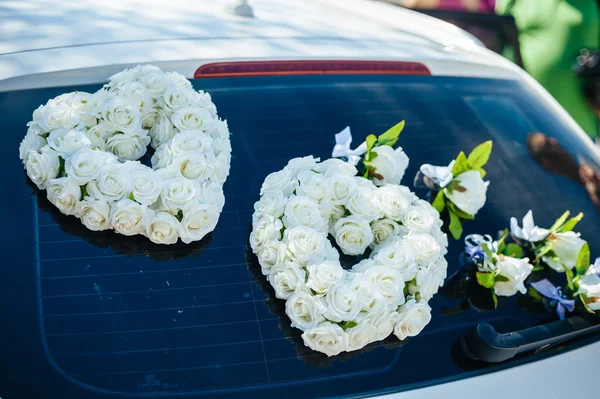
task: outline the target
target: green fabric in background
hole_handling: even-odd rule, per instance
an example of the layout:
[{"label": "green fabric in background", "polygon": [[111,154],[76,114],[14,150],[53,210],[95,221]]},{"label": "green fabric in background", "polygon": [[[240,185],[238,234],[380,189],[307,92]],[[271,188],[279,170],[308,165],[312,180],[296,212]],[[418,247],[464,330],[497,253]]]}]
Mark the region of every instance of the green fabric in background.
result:
[{"label": "green fabric in background", "polygon": [[515,19],[519,32],[520,47],[525,69],[548,90],[590,136],[595,139],[598,135],[598,119],[593,110],[586,101],[582,91],[580,79],[576,77],[572,69],[574,61],[582,48],[600,49],[600,13],[597,0],[498,0],[497,9],[500,14],[511,14]]}]

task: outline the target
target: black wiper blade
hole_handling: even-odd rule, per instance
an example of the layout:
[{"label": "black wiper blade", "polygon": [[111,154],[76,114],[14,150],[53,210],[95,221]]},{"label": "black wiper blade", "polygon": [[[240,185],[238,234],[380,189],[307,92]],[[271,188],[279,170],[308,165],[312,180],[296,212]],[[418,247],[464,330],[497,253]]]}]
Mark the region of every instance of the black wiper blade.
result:
[{"label": "black wiper blade", "polygon": [[600,322],[596,319],[577,316],[514,332],[499,334],[490,324],[484,323],[479,324],[461,337],[460,344],[462,350],[470,359],[493,363],[501,362],[512,358],[519,353],[543,350],[555,345],[569,340],[600,331]]}]

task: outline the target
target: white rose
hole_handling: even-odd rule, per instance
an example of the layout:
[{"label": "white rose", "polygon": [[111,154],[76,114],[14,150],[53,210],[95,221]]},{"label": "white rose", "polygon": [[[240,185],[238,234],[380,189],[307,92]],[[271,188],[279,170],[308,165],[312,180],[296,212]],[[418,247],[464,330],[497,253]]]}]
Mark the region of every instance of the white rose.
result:
[{"label": "white rose", "polygon": [[98,107],[104,103],[99,102],[97,97],[90,93],[82,92],[71,92],[65,99],[65,104],[69,105],[78,115],[82,124],[87,127],[91,127],[97,124]]},{"label": "white rose", "polygon": [[500,296],[510,296],[515,295],[517,291],[523,294],[527,292],[524,283],[531,273],[534,267],[529,262],[528,258],[517,259],[507,256],[500,256],[496,264],[498,274],[508,278],[509,281],[503,282],[496,282],[494,286],[495,293]]},{"label": "white rose", "polygon": [[[336,221],[343,217],[346,213],[346,209],[342,206],[340,205],[336,205],[338,206],[332,206],[329,210],[329,217],[331,221]],[[323,208],[322,210],[322,216],[323,214]]]},{"label": "white rose", "polygon": [[203,182],[207,180],[212,172],[214,165],[215,159],[213,155],[209,153],[196,150],[192,151],[188,151],[180,154],[175,157],[173,163],[179,170],[182,176],[188,179]]},{"label": "white rose", "polygon": [[89,138],[96,135],[97,139],[90,139],[91,142],[96,141],[99,139],[105,142],[108,138],[117,133],[111,125],[104,121],[101,121],[96,125],[87,130],[86,136]]},{"label": "white rose", "polygon": [[258,253],[265,244],[273,240],[279,240],[281,237],[281,230],[283,227],[281,220],[277,219],[270,215],[265,215],[253,224],[252,231],[249,238],[251,247],[254,253]]},{"label": "white rose", "polygon": [[191,82],[183,75],[176,72],[168,72],[164,75],[166,75],[171,85],[178,86],[191,87]]},{"label": "white rose", "polygon": [[200,90],[199,90],[195,105],[198,106],[202,107],[208,111],[214,119],[215,118],[217,117],[217,110],[216,106],[212,101],[211,95],[207,92]]},{"label": "white rose", "polygon": [[430,233],[435,224],[437,219],[435,212],[437,212],[430,204],[422,202],[410,206],[407,210],[402,219],[403,227],[409,231],[412,230],[426,233]]},{"label": "white rose", "polygon": [[149,131],[149,135],[151,138],[153,148],[157,148],[172,139],[179,131],[173,124],[171,120],[167,114],[161,111],[156,122]]},{"label": "white rose", "polygon": [[409,163],[409,159],[400,146],[394,150],[391,146],[379,146],[372,149],[372,152],[376,154],[376,157],[370,162],[370,166],[375,169],[375,173],[379,176],[373,179],[376,185],[395,184],[399,184]]},{"label": "white rose", "polygon": [[590,309],[596,311],[600,310],[600,277],[596,274],[587,274],[582,277],[577,294],[582,295]]},{"label": "white rose", "polygon": [[299,172],[298,177],[299,185],[296,191],[297,195],[304,195],[320,203],[320,202],[325,200],[329,183],[323,176],[309,170]]},{"label": "white rose", "polygon": [[257,252],[258,261],[261,266],[261,272],[265,275],[269,275],[271,268],[276,265],[284,262],[286,255],[287,250],[287,246],[280,241],[276,240],[272,240],[262,244]]},{"label": "white rose", "polygon": [[137,68],[132,68],[126,69],[115,74],[109,77],[110,86],[113,88],[117,87],[120,85],[129,81],[137,79],[140,70],[136,67]]},{"label": "white rose", "polygon": [[363,273],[353,273],[351,284],[352,289],[355,291],[363,309],[370,313],[377,314],[382,311],[387,307],[387,300],[374,285],[370,277]]},{"label": "white rose", "polygon": [[181,237],[182,241],[187,244],[193,241],[198,241],[215,229],[220,215],[219,209],[213,205],[202,203],[187,202],[183,208],[183,217],[181,221],[182,230]]},{"label": "white rose", "polygon": [[115,97],[104,104],[100,112],[101,117],[112,126],[115,131],[121,132],[127,134],[136,134],[142,129],[140,114],[138,106],[135,102],[121,97]]},{"label": "white rose", "polygon": [[331,203],[335,205],[346,205],[348,201],[354,194],[357,188],[356,182],[353,176],[346,175],[341,173],[333,174],[326,179],[327,183],[327,197],[330,198]]},{"label": "white rose", "polygon": [[551,256],[545,256],[541,259],[550,267],[558,272],[564,272],[565,267],[572,269],[575,267],[579,253],[585,242],[584,240],[580,238],[580,234],[570,231],[571,232],[559,233],[554,234],[547,238],[547,242],[552,248],[552,252],[559,258],[557,259]]},{"label": "white rose", "polygon": [[96,199],[89,197],[87,197],[79,203],[77,213],[81,220],[82,224],[86,226],[89,230],[96,231],[101,231],[110,229],[110,205],[105,201],[100,199]]},{"label": "white rose", "polygon": [[285,304],[285,311],[291,322],[291,326],[305,331],[312,328],[316,327],[324,318],[322,314],[324,307],[321,298],[313,296],[308,292],[303,290],[298,290],[291,295],[287,300]]},{"label": "white rose", "polygon": [[99,131],[93,131],[90,129],[85,133],[86,137],[90,140],[90,146],[92,149],[96,149],[101,151],[105,151],[106,149],[106,143],[103,138],[99,136]]},{"label": "white rose", "polygon": [[392,220],[399,221],[401,220],[409,208],[410,202],[401,187],[397,185],[386,185],[375,190],[375,202],[377,206],[383,213],[386,217]]},{"label": "white rose", "polygon": [[378,264],[387,266],[401,273],[404,281],[410,281],[416,276],[418,268],[414,252],[403,240],[396,240],[391,242],[387,243],[380,247],[372,254],[374,261]]},{"label": "white rose", "polygon": [[377,266],[378,264],[374,259],[368,258],[362,260],[358,263],[353,266],[352,268],[352,272],[358,272],[363,273],[373,266]]},{"label": "white rose", "polygon": [[308,287],[318,294],[323,295],[330,289],[330,287],[339,282],[344,278],[344,270],[338,261],[323,261],[316,263],[307,266],[308,275],[308,279],[306,282],[307,287]]},{"label": "white rose", "polygon": [[32,129],[30,128],[24,138],[21,142],[19,148],[19,156],[21,160],[25,163],[27,161],[30,150],[31,151],[39,152],[41,148],[45,146],[47,142],[46,139],[39,135]]},{"label": "white rose", "polygon": [[368,316],[368,320],[373,323],[377,330],[377,334],[376,340],[382,340],[388,337],[394,331],[394,327],[399,314],[395,311],[391,312],[384,311],[377,314],[373,314]]},{"label": "white rose", "polygon": [[[457,175],[449,186],[445,188],[445,196],[461,210],[470,215],[475,215],[484,205],[486,201],[486,194],[489,182],[484,182],[478,171],[468,171]],[[454,182],[458,182],[458,186],[455,186],[451,191],[450,189],[453,185]]]},{"label": "white rose", "polygon": [[324,232],[327,228],[327,224],[321,215],[321,212],[316,201],[308,197],[302,196],[292,196],[288,201],[285,208],[283,218],[283,222],[287,229],[298,226],[307,226],[319,231]]},{"label": "white rose", "polygon": [[167,210],[174,214],[183,209],[184,205],[189,202],[193,202],[196,197],[197,187],[195,183],[184,178],[179,177],[167,180],[163,183],[162,191],[160,197],[161,202]]},{"label": "white rose", "polygon": [[183,85],[181,86],[171,86],[164,92],[162,96],[158,98],[158,102],[161,107],[168,112],[176,112],[191,105],[195,104],[198,100],[199,95],[194,89],[187,85]]},{"label": "white rose", "polygon": [[368,276],[375,287],[389,302],[395,305],[399,305],[405,303],[404,290],[405,282],[400,272],[395,270],[390,267],[382,265],[373,266],[366,270],[365,274]]},{"label": "white rose", "polygon": [[373,233],[374,238],[373,243],[377,245],[381,245],[391,238],[400,234],[400,226],[394,221],[390,219],[384,218],[371,223],[371,229]]},{"label": "white rose", "polygon": [[347,335],[347,351],[352,351],[360,349],[372,342],[376,341],[378,337],[378,330],[376,326],[366,317],[359,321],[357,326],[355,326],[346,331]]},{"label": "white rose", "polygon": [[324,259],[327,240],[325,234],[317,231],[309,227],[303,226],[300,226],[284,230],[284,237],[283,241],[288,247],[289,255],[302,266],[306,265],[310,262],[317,262]]},{"label": "white rose", "polygon": [[36,121],[43,132],[50,132],[57,129],[71,129],[78,125],[80,121],[78,114],[73,108],[65,104],[49,104],[39,109],[38,114],[34,113],[34,121]]},{"label": "white rose", "polygon": [[148,130],[152,128],[156,123],[158,119],[159,115],[159,111],[157,109],[151,108],[152,109],[145,110],[141,115],[141,121],[142,127],[144,130]]},{"label": "white rose", "polygon": [[47,197],[51,203],[59,209],[63,214],[70,215],[76,215],[77,213],[79,202],[81,198],[81,190],[78,184],[73,179],[66,177],[54,179],[48,179],[46,190],[47,190]]},{"label": "white rose", "polygon": [[379,219],[384,215],[382,213],[379,209],[375,201],[374,194],[375,194],[374,189],[358,186],[356,190],[352,196],[348,198],[347,204],[345,206],[353,215],[358,216],[368,222]]},{"label": "white rose", "polygon": [[400,307],[398,317],[394,329],[394,333],[401,341],[409,337],[418,335],[431,320],[431,309],[427,302],[422,300],[417,303],[415,299],[411,299],[404,305]]},{"label": "white rose", "polygon": [[272,266],[268,279],[275,291],[276,297],[280,299],[287,299],[295,292],[297,288],[303,286],[305,281],[305,271],[296,264],[291,262],[287,262]]},{"label": "white rose", "polygon": [[28,176],[39,189],[45,189],[48,180],[56,178],[60,169],[60,162],[57,154],[54,150],[47,146],[42,148],[40,152],[35,151],[31,151],[27,157],[27,160],[25,164],[26,171]]},{"label": "white rose", "polygon": [[262,195],[259,200],[254,205],[254,213],[253,218],[259,218],[265,215],[270,215],[276,218],[282,217],[287,203],[287,199],[281,191],[269,191]]},{"label": "white rose", "polygon": [[347,255],[361,255],[373,241],[373,234],[370,226],[368,222],[358,216],[353,215],[338,220],[333,227],[336,242],[340,247],[343,253]]},{"label": "white rose", "polygon": [[213,119],[209,111],[203,108],[197,107],[186,107],[175,112],[171,118],[173,123],[180,131],[191,130],[195,130],[206,131],[212,124]]},{"label": "white rose", "polygon": [[171,149],[174,154],[178,154],[189,151],[197,150],[201,152],[212,151],[212,138],[201,130],[188,130],[184,131],[181,131],[172,138],[170,144],[169,143]]},{"label": "white rose", "polygon": [[213,119],[211,123],[205,131],[211,137],[216,140],[229,142],[229,137],[230,133],[228,127],[227,122],[222,120],[217,119]]},{"label": "white rose", "polygon": [[84,130],[62,129],[58,129],[51,132],[47,140],[49,146],[53,149],[64,159],[69,157],[84,147],[91,147],[91,142],[87,137]]},{"label": "white rose", "polygon": [[328,176],[332,176],[345,175],[349,177],[357,176],[358,172],[355,166],[349,163],[336,158],[330,158],[318,164],[317,168],[319,172],[323,173]]},{"label": "white rose", "polygon": [[267,191],[282,191],[285,197],[290,196],[294,191],[298,185],[298,180],[293,176],[292,172],[288,169],[284,168],[282,170],[269,174],[265,179],[261,187],[260,195],[264,195]]},{"label": "white rose", "polygon": [[[212,168],[211,169],[210,179],[220,184],[224,184],[228,175],[229,175],[231,157],[229,152],[222,152],[217,155]],[[210,156],[209,159],[213,159]]]},{"label": "white rose", "polygon": [[104,165],[117,162],[114,156],[105,152],[87,148],[83,148],[65,161],[65,171],[67,175],[80,185],[84,185],[92,180],[97,179]]},{"label": "white rose", "polygon": [[165,143],[157,148],[151,159],[152,169],[163,169],[167,167],[172,164],[175,155],[172,150],[170,146]]},{"label": "white rose", "polygon": [[412,231],[408,235],[404,236],[405,245],[411,248],[419,265],[425,265],[435,261],[442,255],[442,249],[436,239],[431,235],[427,233],[420,233]]},{"label": "white rose", "polygon": [[147,237],[153,242],[157,244],[174,244],[177,242],[181,228],[181,224],[174,216],[167,212],[161,211],[163,212],[157,212],[147,223],[145,231]]},{"label": "white rose", "polygon": [[107,164],[102,167],[100,171],[99,177],[95,180],[90,181],[87,185],[87,191],[92,197],[109,201],[118,201],[128,196],[130,192],[131,182],[129,171],[120,164],[116,163],[114,164]]},{"label": "white rose", "polygon": [[147,207],[141,205],[136,202],[129,199],[123,199],[112,205],[110,217],[111,225],[118,233],[129,236],[145,233],[147,219],[149,219],[148,211]]},{"label": "white rose", "polygon": [[438,261],[420,269],[419,270],[416,275],[416,284],[422,299],[427,301],[433,297],[433,295],[437,293],[439,288],[443,285],[444,280],[447,275],[447,262],[444,258],[440,258]]},{"label": "white rose", "polygon": [[117,156],[120,161],[132,160],[136,160],[142,157],[146,153],[147,147],[150,142],[150,137],[146,135],[137,135],[115,134],[107,140],[106,145],[107,150]]},{"label": "white rose", "polygon": [[347,350],[347,336],[343,329],[339,325],[328,322],[324,322],[309,330],[305,331],[302,335],[303,341],[306,346],[316,351],[321,352],[329,356],[334,356],[342,352]]},{"label": "white rose", "polygon": [[295,177],[301,172],[306,171],[317,170],[317,163],[319,159],[312,156],[307,156],[305,157],[299,157],[291,159],[285,168],[290,170]]},{"label": "white rose", "polygon": [[197,187],[198,199],[202,202],[207,203],[216,207],[221,211],[225,203],[225,198],[222,187],[220,184],[209,182],[205,182]]},{"label": "white rose", "polygon": [[152,169],[145,167],[135,169],[130,172],[131,176],[131,194],[134,200],[143,205],[149,206],[150,205],[157,201],[162,189],[163,181]]},{"label": "white rose", "polygon": [[159,72],[151,72],[142,77],[140,81],[144,86],[147,93],[153,98],[158,98],[162,96],[170,84],[170,82],[166,74]]}]

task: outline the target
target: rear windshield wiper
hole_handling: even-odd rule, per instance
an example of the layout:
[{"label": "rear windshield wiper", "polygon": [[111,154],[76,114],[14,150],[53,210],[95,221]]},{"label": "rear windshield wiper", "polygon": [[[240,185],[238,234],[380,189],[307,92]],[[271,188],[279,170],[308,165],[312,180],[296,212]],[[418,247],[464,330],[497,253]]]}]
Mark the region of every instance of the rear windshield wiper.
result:
[{"label": "rear windshield wiper", "polygon": [[569,340],[600,331],[600,322],[594,319],[577,316],[518,331],[506,333],[498,333],[490,324],[484,323],[479,324],[461,338],[460,345],[465,355],[471,359],[494,363],[504,361],[512,358],[519,353],[544,350],[552,346]]}]

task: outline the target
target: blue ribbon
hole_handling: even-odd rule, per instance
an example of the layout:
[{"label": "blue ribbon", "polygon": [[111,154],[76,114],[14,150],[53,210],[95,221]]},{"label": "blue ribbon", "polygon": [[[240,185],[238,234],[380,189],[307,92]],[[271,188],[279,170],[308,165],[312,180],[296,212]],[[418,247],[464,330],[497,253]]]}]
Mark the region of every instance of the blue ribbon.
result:
[{"label": "blue ribbon", "polygon": [[550,303],[552,307],[556,306],[556,311],[561,321],[565,319],[565,311],[572,312],[575,307],[575,299],[569,299],[564,295],[559,287],[554,286],[551,282],[546,279],[544,279],[537,282],[530,283],[532,287],[542,295],[546,297],[551,300]]}]

